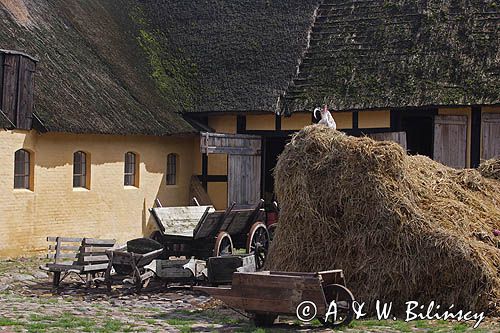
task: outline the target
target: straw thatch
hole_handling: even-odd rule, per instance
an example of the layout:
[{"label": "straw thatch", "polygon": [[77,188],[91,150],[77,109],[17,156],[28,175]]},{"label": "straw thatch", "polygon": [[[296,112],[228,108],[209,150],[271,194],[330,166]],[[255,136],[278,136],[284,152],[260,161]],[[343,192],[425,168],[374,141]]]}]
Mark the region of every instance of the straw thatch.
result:
[{"label": "straw thatch", "polygon": [[297,74],[282,100],[285,114],[298,111],[311,110],[319,104],[327,103],[332,109],[341,110],[376,108],[441,105],[464,105],[495,104],[500,102],[500,81],[498,77],[498,52],[500,45],[498,28],[499,6],[492,0],[464,1],[417,0],[413,1],[392,0],[348,1],[325,0],[321,2],[316,13],[307,47]]},{"label": "straw thatch", "polygon": [[455,304],[455,308],[498,311],[500,304],[500,252],[491,230],[500,228],[500,184],[496,181],[484,178],[475,170],[454,170],[422,156],[407,156],[398,144],[391,142],[377,142],[367,137],[355,138],[319,125],[313,125],[305,128],[293,137],[280,157],[275,170],[277,196],[281,206],[279,226],[271,247],[267,264],[269,269],[292,271],[315,271],[339,268],[344,270],[348,285],[357,299],[372,305],[375,300],[392,301],[399,311],[407,300],[415,300],[429,303],[432,299],[444,305]]},{"label": "straw thatch", "polygon": [[484,178],[485,177],[500,180],[500,158],[495,158],[487,160],[486,160],[481,163],[478,169],[478,170]]}]

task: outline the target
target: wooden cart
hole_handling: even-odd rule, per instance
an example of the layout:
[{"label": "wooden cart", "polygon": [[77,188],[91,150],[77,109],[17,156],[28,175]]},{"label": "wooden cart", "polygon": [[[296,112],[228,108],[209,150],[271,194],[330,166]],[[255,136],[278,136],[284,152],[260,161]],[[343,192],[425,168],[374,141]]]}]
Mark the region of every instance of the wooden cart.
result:
[{"label": "wooden cart", "polygon": [[[352,304],[355,296],[345,287],[345,282],[342,270],[332,270],[314,273],[276,272],[265,271],[252,273],[234,272],[231,287],[207,287],[197,286],[192,289],[201,291],[221,300],[230,307],[243,310],[252,315],[257,326],[265,326],[272,325],[278,315],[297,315],[297,306],[306,301],[313,302],[317,312],[316,316],[325,326],[332,327],[348,324],[353,318]],[[325,316],[332,301],[336,301],[337,313],[336,317],[330,315],[325,321]]]},{"label": "wooden cart", "polygon": [[[119,278],[126,282],[133,284],[138,291],[147,286],[150,280],[154,276],[154,272],[144,268],[160,255],[163,251],[161,244],[149,239],[139,238],[127,242],[127,245],[115,249],[107,250],[106,253],[109,259],[109,263],[105,274],[104,281],[106,283],[108,291],[110,291],[113,281]],[[111,275],[113,267],[115,271],[115,275]]]},{"label": "wooden cart", "polygon": [[265,217],[262,208],[262,201],[252,207],[238,207],[233,203],[224,211],[217,211],[211,206],[162,207],[150,209],[158,228],[150,237],[163,245],[165,249],[162,258],[167,259],[172,256],[179,257],[193,257],[197,259],[206,260],[210,257],[231,254],[237,249],[245,249],[247,253],[256,253],[256,263],[258,268],[263,266],[269,245],[269,236],[266,225],[263,221]]}]

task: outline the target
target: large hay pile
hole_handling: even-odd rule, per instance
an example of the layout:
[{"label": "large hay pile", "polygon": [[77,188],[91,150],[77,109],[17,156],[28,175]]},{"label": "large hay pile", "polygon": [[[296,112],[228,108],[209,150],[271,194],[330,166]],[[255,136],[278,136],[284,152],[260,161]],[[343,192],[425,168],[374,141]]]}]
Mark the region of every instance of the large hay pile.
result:
[{"label": "large hay pile", "polygon": [[457,170],[449,168],[422,156],[407,156],[398,144],[390,142],[378,142],[366,137],[358,138],[348,136],[320,125],[311,125],[299,132],[286,147],[279,159],[275,172],[277,197],[281,205],[279,226],[270,250],[267,267],[274,270],[299,271],[315,271],[342,268],[346,274],[347,284],[357,299],[373,306],[375,300],[392,301],[397,310],[402,310],[405,301],[416,300],[425,304],[433,300],[445,306],[455,304],[455,309],[486,310],[497,314],[500,307],[500,251],[491,230],[500,228],[500,182],[484,178],[476,170]]},{"label": "large hay pile", "polygon": [[495,179],[500,181],[500,158],[493,158],[495,159],[491,159],[483,161],[480,165],[478,169],[482,176],[489,178]]}]

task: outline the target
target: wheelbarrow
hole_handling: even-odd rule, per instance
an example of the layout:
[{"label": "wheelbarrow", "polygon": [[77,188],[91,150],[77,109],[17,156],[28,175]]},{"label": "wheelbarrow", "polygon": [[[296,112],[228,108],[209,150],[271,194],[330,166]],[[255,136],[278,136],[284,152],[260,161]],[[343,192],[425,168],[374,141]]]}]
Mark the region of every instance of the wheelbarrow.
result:
[{"label": "wheelbarrow", "polygon": [[[257,326],[269,326],[273,324],[278,315],[296,315],[300,320],[309,321],[316,317],[327,327],[335,327],[348,324],[352,321],[354,313],[352,307],[354,296],[345,286],[345,281],[342,269],[311,273],[267,271],[249,273],[241,272],[234,272],[231,287],[211,287],[197,286],[192,289],[203,292],[223,301],[229,307],[245,311],[250,314]],[[309,318],[304,317],[305,312]]]}]

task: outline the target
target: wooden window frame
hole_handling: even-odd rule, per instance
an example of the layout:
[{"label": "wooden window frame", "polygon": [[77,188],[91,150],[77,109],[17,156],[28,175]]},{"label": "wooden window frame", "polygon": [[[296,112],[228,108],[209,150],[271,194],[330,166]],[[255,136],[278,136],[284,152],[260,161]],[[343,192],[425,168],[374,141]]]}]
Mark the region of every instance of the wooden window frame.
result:
[{"label": "wooden window frame", "polygon": [[132,152],[126,152],[124,159],[124,186],[139,187],[139,154]]},{"label": "wooden window frame", "polygon": [[[28,190],[32,190],[32,186],[33,182],[32,178],[33,174],[32,161],[32,153],[25,149],[18,149],[14,154],[14,189]],[[18,165],[23,165],[19,167]]]},{"label": "wooden window frame", "polygon": [[[78,188],[89,189],[90,187],[90,154],[83,151],[76,151],[73,155],[73,188],[78,189]],[[80,156],[80,160],[77,164],[77,156]],[[79,164],[79,171],[78,173],[77,166]]]},{"label": "wooden window frame", "polygon": [[179,155],[174,153],[171,153],[167,155],[167,164],[165,178],[167,187],[168,186],[173,186],[177,185],[177,174],[179,162]]}]

